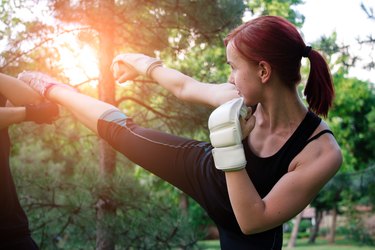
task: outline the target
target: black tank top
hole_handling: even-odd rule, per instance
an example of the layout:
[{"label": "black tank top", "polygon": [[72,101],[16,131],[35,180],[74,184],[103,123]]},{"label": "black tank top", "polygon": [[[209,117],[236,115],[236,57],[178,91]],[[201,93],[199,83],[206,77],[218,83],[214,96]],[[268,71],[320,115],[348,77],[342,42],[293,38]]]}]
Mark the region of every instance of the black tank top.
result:
[{"label": "black tank top", "polygon": [[[313,113],[308,111],[304,119],[292,135],[277,153],[269,157],[259,157],[252,152],[248,145],[247,140],[244,140],[244,147],[247,161],[247,165],[246,169],[248,174],[259,194],[262,198],[266,196],[283,175],[287,173],[290,164],[297,154],[301,152],[308,143],[325,133],[333,133],[326,129],[315,136],[310,138],[313,133],[319,125],[321,121],[321,119]],[[237,247],[232,249],[248,249],[248,245],[253,247],[251,249],[261,250],[268,249],[276,250],[282,248],[283,234],[282,225],[261,233],[244,236],[246,235],[232,237],[230,232],[224,232],[225,235],[221,245],[225,245],[224,249],[229,249],[234,245]]]},{"label": "black tank top", "polygon": [[[245,152],[248,164],[250,163],[246,169],[253,183],[261,197],[265,197],[282,176],[287,173],[290,164],[297,154],[299,154],[310,141],[309,139],[320,123],[321,119],[313,113],[309,111],[303,120],[292,135],[277,153],[269,157],[259,157],[252,152],[247,143],[244,143]],[[325,130],[327,132],[331,131]]]}]

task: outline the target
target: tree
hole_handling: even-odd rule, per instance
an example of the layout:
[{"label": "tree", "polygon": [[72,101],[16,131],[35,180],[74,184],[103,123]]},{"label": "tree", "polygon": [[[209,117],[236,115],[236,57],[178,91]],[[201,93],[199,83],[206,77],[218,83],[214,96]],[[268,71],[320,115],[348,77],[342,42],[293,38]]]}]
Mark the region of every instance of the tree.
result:
[{"label": "tree", "polygon": [[294,224],[290,238],[288,242],[287,248],[294,248],[296,244],[296,240],[298,235],[299,227],[300,224],[302,219],[302,212],[296,216],[294,220]]},{"label": "tree", "polygon": [[300,13],[291,8],[304,2],[300,0],[273,1],[269,0],[258,0],[252,1],[246,0],[246,2],[250,12],[254,15],[258,16],[259,15],[272,15],[283,16],[298,27],[302,27],[305,17]]},{"label": "tree", "polygon": [[[312,46],[323,51],[331,68],[336,70],[333,74],[333,80],[336,94],[333,106],[329,113],[327,121],[341,147],[344,159],[343,164],[339,172],[320,192],[311,204],[316,208],[316,221],[319,222],[320,215],[325,211],[331,211],[333,218],[333,223],[330,228],[329,241],[333,243],[335,236],[335,219],[338,213],[342,213],[341,207],[358,203],[360,199],[355,193],[356,191],[353,189],[354,181],[350,176],[359,172],[367,170],[375,160],[375,155],[373,151],[374,145],[372,138],[374,138],[374,115],[375,94],[373,84],[354,78],[347,78],[348,69],[353,66],[357,60],[356,55],[349,55],[347,46],[338,46],[336,42],[336,34],[334,33],[329,37],[323,37]],[[319,227],[319,223],[317,223],[310,238],[310,242],[314,242],[318,232]]]},{"label": "tree", "polygon": [[[150,93],[154,85],[143,87],[146,91],[134,96],[115,100],[115,86],[109,68],[115,48],[123,47],[148,54],[152,54],[157,50],[161,50],[168,47],[173,48],[175,56],[194,42],[209,42],[218,38],[221,31],[228,29],[240,21],[243,5],[241,1],[219,1],[208,4],[203,1],[188,3],[181,3],[177,1],[164,1],[160,3],[149,1],[130,1],[116,2],[116,7],[114,1],[51,1],[50,5],[61,21],[73,24],[73,29],[79,31],[79,36],[83,42],[90,41],[92,46],[98,49],[100,58],[99,95],[100,99],[115,105],[122,105],[123,100],[130,100],[139,104],[151,111],[151,115],[136,118],[144,118],[143,123],[148,120],[158,126],[176,131],[184,129],[176,127],[177,122],[170,122],[171,118],[180,119],[181,113],[174,109],[159,122],[155,119],[163,113],[157,111],[163,106],[177,107],[182,105],[175,105],[167,98],[161,102],[152,100],[152,94],[147,99],[143,93]],[[98,193],[97,212],[99,220],[104,222],[98,224],[97,249],[114,249],[113,234],[106,223],[107,215],[109,220],[117,208],[110,191],[113,187],[111,181],[114,177],[116,159],[114,151],[100,140],[100,173],[104,180],[100,184],[103,191]],[[51,65],[57,65],[53,62],[58,60],[58,53],[48,44],[55,39],[56,29],[36,21],[26,28],[21,40],[30,41],[30,29],[34,28],[36,34],[31,38],[35,39],[35,47],[25,52],[21,46],[14,46],[14,50],[4,56],[8,59],[2,67],[9,71],[11,63],[19,63],[20,59],[33,58],[33,52],[43,52],[39,62],[35,63],[33,67],[41,71],[55,75],[61,69],[51,72]],[[19,39],[14,39],[10,42],[16,45],[21,43]],[[64,23],[58,25],[63,32],[70,32],[64,30]],[[52,53],[44,53],[50,49]],[[181,114],[191,116],[187,112]],[[146,110],[140,113],[146,114]],[[178,114],[174,118],[173,113]],[[23,66],[17,65],[18,69]],[[85,86],[80,86],[82,90]],[[131,90],[136,90],[137,86]]]},{"label": "tree", "polygon": [[[219,31],[232,24],[236,16],[232,13],[223,9],[229,7],[232,11],[234,6],[241,12],[241,6],[237,8],[239,1],[232,2],[222,1],[215,4],[205,5],[205,15],[196,15],[203,10],[201,1],[193,4],[185,4],[178,1],[163,1],[158,3],[150,1],[130,1],[113,3],[115,1],[82,1],[77,4],[69,1],[55,1],[53,5],[59,19],[65,22],[72,22],[90,27],[89,34],[97,43],[101,65],[100,66],[101,77],[99,77],[99,98],[113,104],[121,104],[115,98],[114,83],[109,70],[114,53],[114,48],[121,46],[130,49],[148,54],[153,54],[155,50],[160,50],[169,46],[168,37],[175,35],[175,50],[180,50],[186,47],[190,42],[200,39],[209,39],[215,31]],[[100,142],[101,168],[104,175],[112,174],[115,163],[115,154],[102,139]],[[98,214],[112,213],[115,209],[109,196],[99,200]],[[113,249],[114,245],[110,241],[110,235],[106,238],[105,233],[109,229],[104,229],[98,236],[98,249]],[[124,97],[120,100],[133,100],[149,108],[148,102],[136,97],[128,98]],[[214,16],[221,17],[213,21],[207,19],[207,12]],[[191,15],[192,11],[196,14]]]},{"label": "tree", "polygon": [[[355,208],[356,204],[363,203],[373,205],[373,192],[371,191],[372,183],[368,180],[373,178],[373,174],[371,162],[374,162],[374,157],[372,152],[362,152],[356,154],[357,150],[355,148],[358,142],[360,146],[367,143],[371,146],[374,128],[371,128],[374,123],[372,116],[373,112],[373,108],[365,114],[360,123],[358,116],[347,118],[342,114],[339,115],[341,123],[349,123],[349,121],[365,124],[364,128],[357,124],[350,128],[351,134],[345,130],[346,126],[337,128],[337,122],[331,125],[337,139],[341,145],[345,145],[342,148],[344,159],[344,163],[342,168],[338,174],[321,190],[319,194],[311,204],[316,208],[316,225],[310,238],[309,242],[314,243],[319,229],[319,224],[321,216],[324,211],[332,211],[333,219],[329,235],[329,242],[333,243],[335,235],[335,219],[338,213],[342,213],[342,206],[349,217],[356,217]],[[350,90],[350,93],[345,92],[341,93],[347,99],[340,105],[348,105],[349,109],[357,110],[350,105],[356,105],[350,102],[351,98],[358,100],[356,97],[350,97],[351,93],[359,94],[364,101],[363,106],[373,105],[371,100],[375,97],[374,93],[371,98],[366,100],[366,95],[354,87],[350,85],[350,88],[344,88]],[[357,86],[360,88],[364,86],[372,86],[368,83],[366,84],[359,81]],[[355,230],[358,232],[363,222],[357,222]],[[364,134],[360,143],[356,136],[362,134]],[[358,110],[366,111],[366,109],[358,106]],[[353,135],[353,127],[357,127],[356,133]],[[350,83],[351,79],[345,79],[344,82]],[[340,87],[335,90],[343,90]],[[372,91],[369,91],[370,96]],[[336,132],[338,128],[340,131]],[[360,174],[363,172],[367,174]]]},{"label": "tree", "polygon": [[[359,38],[357,40],[360,45],[364,45],[369,47],[373,50],[375,42],[374,34],[371,33],[367,36],[368,37],[363,39]],[[362,9],[369,19],[375,22],[375,19],[374,12],[373,8],[366,5],[362,2],[361,3],[361,7]],[[368,61],[364,68],[368,69],[369,70],[373,70],[375,67],[374,57],[369,57],[370,61]]]}]

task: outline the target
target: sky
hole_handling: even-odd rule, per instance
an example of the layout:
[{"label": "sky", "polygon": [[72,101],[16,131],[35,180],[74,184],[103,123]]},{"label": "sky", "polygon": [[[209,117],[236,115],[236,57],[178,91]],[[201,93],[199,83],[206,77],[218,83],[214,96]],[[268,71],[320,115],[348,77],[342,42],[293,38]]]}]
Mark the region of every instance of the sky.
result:
[{"label": "sky", "polygon": [[[337,32],[337,40],[339,45],[351,45],[350,53],[356,54],[364,58],[375,57],[375,47],[372,53],[370,47],[365,48],[364,46],[360,47],[356,42],[356,38],[365,38],[372,33],[373,37],[375,37],[375,20],[370,20],[360,6],[362,1],[367,7],[372,7],[375,13],[375,0],[305,0],[305,4],[300,5],[296,9],[305,16],[305,21],[301,30],[304,36],[305,43],[308,44],[317,40],[324,35],[328,36],[335,31]],[[362,80],[369,81],[375,83],[375,71],[370,72],[361,68],[362,64],[360,64],[349,72],[349,76],[357,77]]]}]

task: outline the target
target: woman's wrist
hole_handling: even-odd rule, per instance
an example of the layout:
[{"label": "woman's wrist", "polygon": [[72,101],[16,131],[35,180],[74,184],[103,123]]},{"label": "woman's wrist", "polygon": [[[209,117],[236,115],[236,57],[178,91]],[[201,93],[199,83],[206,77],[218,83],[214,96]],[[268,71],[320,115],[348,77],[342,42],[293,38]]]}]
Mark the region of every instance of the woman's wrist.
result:
[{"label": "woman's wrist", "polygon": [[159,72],[164,68],[163,64],[156,64],[154,65],[147,70],[148,74],[148,78],[149,77],[154,80],[156,80],[157,76],[159,75],[158,72]]}]

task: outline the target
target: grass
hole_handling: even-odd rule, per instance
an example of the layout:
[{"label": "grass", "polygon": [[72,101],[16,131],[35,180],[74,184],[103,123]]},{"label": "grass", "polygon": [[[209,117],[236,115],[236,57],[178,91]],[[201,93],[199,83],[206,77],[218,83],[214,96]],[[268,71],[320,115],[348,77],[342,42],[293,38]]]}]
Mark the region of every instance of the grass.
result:
[{"label": "grass", "polygon": [[[375,246],[361,246],[360,244],[350,241],[343,239],[337,239],[336,243],[331,245],[323,238],[317,240],[315,244],[309,244],[307,239],[298,239],[295,249],[300,250],[375,250]],[[209,250],[220,250],[220,245],[218,240],[211,240],[207,241],[203,241],[199,242],[200,249]],[[287,246],[288,240],[284,238],[284,245],[283,249],[289,249],[285,246]]]},{"label": "grass", "polygon": [[[295,249],[302,250],[375,250],[375,246],[366,246],[360,245],[360,244],[343,238],[337,237],[335,244],[329,244],[326,239],[322,238],[318,238],[315,244],[310,244],[308,243],[308,239],[298,239],[297,242]],[[284,240],[284,248],[282,249],[289,249],[285,246],[287,246],[288,240]]]},{"label": "grass", "polygon": [[218,250],[220,249],[220,245],[218,240],[207,240],[203,241],[200,241],[198,244],[198,245],[200,249],[209,250]]}]

